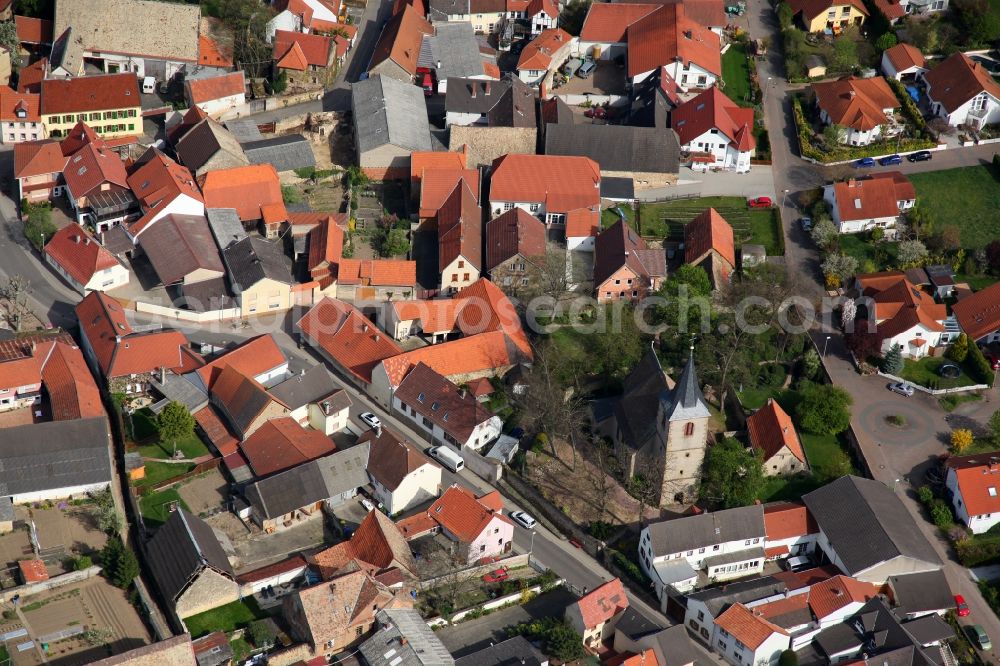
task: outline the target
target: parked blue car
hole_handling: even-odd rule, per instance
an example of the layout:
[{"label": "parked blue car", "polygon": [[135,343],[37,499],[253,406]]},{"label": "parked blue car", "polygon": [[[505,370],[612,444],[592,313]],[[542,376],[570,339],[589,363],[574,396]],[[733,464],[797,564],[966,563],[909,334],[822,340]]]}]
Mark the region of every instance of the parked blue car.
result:
[{"label": "parked blue car", "polygon": [[882,166],[898,165],[902,164],[902,157],[898,154],[893,154],[879,159],[879,164]]},{"label": "parked blue car", "polygon": [[875,167],[876,163],[875,159],[871,157],[866,157],[856,161],[853,165],[857,168],[866,168]]}]

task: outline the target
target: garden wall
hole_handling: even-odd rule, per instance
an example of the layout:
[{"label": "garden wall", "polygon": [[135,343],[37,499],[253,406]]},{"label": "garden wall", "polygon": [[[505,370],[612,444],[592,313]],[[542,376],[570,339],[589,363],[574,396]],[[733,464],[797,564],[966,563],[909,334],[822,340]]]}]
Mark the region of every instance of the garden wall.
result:
[{"label": "garden wall", "polygon": [[240,308],[235,308],[198,312],[173,308],[137,301],[134,308],[137,312],[153,314],[189,322],[202,323],[240,318]]},{"label": "garden wall", "polygon": [[100,566],[95,565],[86,569],[67,573],[42,581],[22,585],[0,591],[0,603],[10,603],[14,596],[26,597],[68,585],[80,583],[99,574],[102,570]]},{"label": "garden wall", "polygon": [[942,389],[930,389],[910,381],[901,378],[897,376],[886,373],[879,370],[877,374],[897,382],[908,384],[917,390],[935,396],[983,390],[987,390],[991,387],[984,384],[980,384]]},{"label": "garden wall", "polygon": [[[537,594],[541,593],[541,585],[536,585],[514,593],[494,599],[476,607],[465,609],[454,614],[450,622],[442,617],[433,618],[427,621],[427,625],[433,628],[458,623],[471,614],[480,614],[484,611],[488,611],[500,608],[509,604],[519,603],[522,598],[522,595],[526,592]],[[552,586],[560,586],[565,583],[564,579],[557,579]]]}]

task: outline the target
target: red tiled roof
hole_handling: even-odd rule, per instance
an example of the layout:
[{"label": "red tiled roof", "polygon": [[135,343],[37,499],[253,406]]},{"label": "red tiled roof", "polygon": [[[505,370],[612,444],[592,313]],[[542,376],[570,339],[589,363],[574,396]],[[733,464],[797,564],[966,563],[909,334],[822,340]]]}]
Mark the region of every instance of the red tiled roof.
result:
[{"label": "red tiled roof", "polygon": [[336,265],[342,258],[344,239],[344,232],[332,215],[327,215],[308,233],[308,268],[314,279],[318,279],[317,271],[329,273],[330,267]]},{"label": "red tiled roof", "polygon": [[[463,145],[462,150],[449,152],[445,151],[418,151],[410,154],[410,174],[411,186],[415,185],[419,188],[424,171],[434,169],[457,170],[467,169],[468,146]],[[475,179],[478,185],[478,178]]]},{"label": "red tiled roof", "polygon": [[464,181],[460,181],[452,193],[445,201],[437,215],[439,244],[439,270],[444,271],[452,262],[460,257],[478,271],[482,269],[482,212],[479,206],[477,197]]},{"label": "red tiled roof", "polygon": [[681,146],[687,145],[712,129],[718,129],[739,151],[748,151],[755,148],[755,140],[753,136],[753,109],[740,107],[733,102],[718,88],[713,86],[676,108],[671,115],[671,126],[677,132]]},{"label": "red tiled roof", "polygon": [[107,148],[103,141],[99,140],[87,144],[70,157],[63,170],[63,177],[74,197],[81,198],[106,185],[115,185],[123,189],[128,187],[126,169],[119,155]]},{"label": "red tiled roof", "polygon": [[240,574],[237,578],[237,582],[242,585],[265,580],[306,567],[308,563],[303,555],[297,554],[284,560]]},{"label": "red tiled roof", "polygon": [[339,283],[361,285],[415,287],[417,283],[416,274],[416,262],[411,260],[381,259],[371,260],[351,259],[340,259],[337,275]]},{"label": "red tiled roof", "polygon": [[736,265],[733,229],[725,219],[713,208],[709,208],[695,218],[684,227],[685,253],[685,262],[691,264],[699,263],[702,257],[713,250],[729,264],[730,269],[734,269]]},{"label": "red tiled roof", "polygon": [[834,81],[814,83],[813,89],[817,99],[817,104],[829,117],[831,123],[861,131],[869,131],[887,123],[888,119],[884,110],[898,108],[900,103],[883,77],[860,79],[851,77]]},{"label": "red tiled roof", "polygon": [[935,302],[931,295],[910,283],[902,272],[894,271],[885,273],[865,274],[856,276],[862,294],[874,301],[874,318],[877,323],[879,335],[884,339],[894,337],[920,324],[931,331],[944,331],[943,322],[947,316],[946,306]]},{"label": "red tiled roof", "polygon": [[864,180],[851,179],[833,184],[834,192],[841,220],[847,221],[896,216],[900,214],[899,201],[916,199],[915,190],[909,180],[898,172],[884,172],[872,176]]},{"label": "red tiled roof", "polygon": [[22,43],[33,44],[52,44],[53,40],[53,23],[49,20],[23,16],[14,16],[15,28],[18,41]]},{"label": "red tiled roof", "polygon": [[[273,59],[279,62],[279,67],[294,69],[302,72],[306,67],[298,67],[303,63],[308,66],[319,67],[326,67],[330,63],[332,50],[332,41],[330,37],[318,34],[310,34],[281,30],[277,30],[274,37],[273,48]],[[286,63],[286,56],[293,47],[297,47],[297,54],[291,61]]]},{"label": "red tiled roof", "polygon": [[283,52],[279,52],[275,51],[274,59],[277,68],[281,69],[304,72],[308,69],[309,65],[308,60],[299,43],[292,41]]},{"label": "red tiled roof", "polygon": [[279,178],[274,166],[270,164],[259,164],[212,171],[205,174],[198,179],[207,208],[235,208],[242,221],[255,221],[263,218],[262,208],[269,204],[283,204]]},{"label": "red tiled roof", "polygon": [[781,546],[765,548],[765,558],[774,558],[789,554],[790,552],[789,548],[786,544]]},{"label": "red tiled roof", "polygon": [[740,603],[736,603],[731,606],[718,617],[715,622],[717,626],[725,630],[735,638],[752,650],[759,648],[774,632],[788,637],[788,632],[764,618],[760,617]]},{"label": "red tiled roof", "polygon": [[974,61],[962,53],[955,53],[924,74],[924,79],[928,85],[928,97],[934,101],[942,104],[950,114],[981,92],[986,92],[1000,101],[1000,85],[992,77],[982,64]]},{"label": "red tiled roof", "polygon": [[238,452],[238,440],[211,405],[207,405],[193,415],[199,427],[223,458],[235,455],[239,457],[244,467],[247,463]]},{"label": "red tiled roof", "polygon": [[187,131],[209,116],[201,108],[196,105],[189,108],[184,114],[180,123],[168,131],[168,138],[172,144],[177,144]]},{"label": "red tiled roof", "polygon": [[[907,43],[900,43],[884,51],[884,54],[889,60],[897,72],[906,70],[912,67],[926,68],[926,61],[919,49],[912,45]],[[879,0],[884,3],[887,0]],[[896,3],[894,6],[900,6]]]},{"label": "red tiled roof", "polygon": [[[128,177],[128,185],[144,210],[157,215],[162,207],[182,194],[200,202],[204,202],[190,171],[158,150],[153,148],[151,153],[146,155],[150,158]],[[137,235],[145,229],[153,215],[147,215],[131,225],[130,230],[133,235]]]},{"label": "red tiled roof", "polygon": [[[203,26],[199,34],[198,61],[200,65],[209,67],[230,68],[234,65],[233,59],[232,44],[226,45],[219,41],[212,35]],[[207,17],[203,17],[201,21],[215,21]]]},{"label": "red tiled roof", "polygon": [[888,20],[892,21],[903,17],[907,14],[904,8],[900,3],[899,0],[872,0],[875,6]]},{"label": "red tiled roof", "polygon": [[11,122],[40,122],[41,118],[39,113],[40,95],[32,93],[20,93],[4,86],[0,91],[0,121]]},{"label": "red tiled roof", "polygon": [[416,75],[418,57],[420,52],[423,36],[434,34],[434,29],[412,5],[406,3],[400,12],[392,17],[383,29],[372,55],[369,68],[374,68],[387,60],[391,60],[410,75]]},{"label": "red tiled roof", "polygon": [[[425,515],[440,525],[462,543],[472,543],[495,518],[511,525],[510,520],[497,509],[486,506],[469,489],[453,484],[428,508]],[[400,521],[401,530],[406,521]]]},{"label": "red tiled roof", "polygon": [[349,540],[338,544],[317,553],[311,558],[325,581],[334,578],[352,564],[358,565],[370,573],[383,572],[400,566],[407,576],[412,576],[415,568],[412,555],[403,533],[397,525],[380,511],[372,510],[362,521]]},{"label": "red tiled roof", "polygon": [[256,377],[271,371],[288,361],[272,336],[268,334],[263,334],[247,340],[236,347],[225,352],[216,358],[200,367],[196,372],[207,390],[211,390],[224,367],[231,366],[243,374],[250,377]]},{"label": "red tiled roof", "polygon": [[474,198],[478,201],[480,194],[480,183],[478,169],[461,169],[429,168],[421,172],[419,216],[423,218],[435,216],[448,198],[455,190],[457,184],[464,181],[469,187]]},{"label": "red tiled roof", "polygon": [[97,133],[88,125],[82,121],[78,121],[60,142],[61,149],[64,156],[70,156],[86,145],[93,142],[97,142],[101,140]]},{"label": "red tiled roof", "polygon": [[626,42],[626,30],[631,24],[659,8],[660,4],[604,3],[593,3],[590,7],[581,30],[579,38],[581,42]]},{"label": "red tiled roof", "polygon": [[545,155],[509,154],[495,160],[492,167],[490,201],[544,203],[548,213],[563,213],[582,208],[597,208],[600,203],[600,169],[596,162],[586,157]]},{"label": "red tiled roof", "polygon": [[290,416],[268,420],[240,444],[241,451],[250,464],[256,476],[263,477],[283,471],[331,453],[337,450],[334,442],[321,431],[304,428]]},{"label": "red tiled roof", "polygon": [[498,65],[494,63],[484,60],[482,64],[483,64],[484,75],[492,79],[500,80],[501,75],[501,71]]},{"label": "red tiled roof", "polygon": [[650,277],[639,257],[638,252],[647,248],[646,244],[642,237],[623,221],[619,221],[598,235],[595,243],[594,264],[593,276],[595,288],[599,288],[603,283],[622,267],[628,267],[636,277]]},{"label": "red tiled roof", "polygon": [[191,101],[195,105],[236,95],[244,94],[246,89],[243,71],[237,71],[220,76],[184,81]]},{"label": "red tiled roof", "polygon": [[99,390],[83,356],[82,351],[76,346],[60,342],[54,343],[51,353],[47,354],[42,369],[42,380],[49,397],[52,420],[74,420],[105,416],[105,412]]},{"label": "red tiled roof", "polygon": [[71,114],[94,111],[141,107],[138,84],[135,74],[127,72],[118,74],[77,77],[65,79],[46,79],[41,82],[41,111],[42,115],[63,114]]},{"label": "red tiled roof", "polygon": [[330,298],[324,298],[295,324],[307,338],[317,345],[334,361],[361,380],[370,383],[372,370],[383,359],[399,355],[403,350],[388,335],[378,329],[352,305]]},{"label": "red tiled roof", "polygon": [[852,603],[858,603],[863,604],[878,595],[880,590],[879,586],[842,575],[838,575],[821,582],[811,585],[808,594],[808,604],[816,618],[821,620]]},{"label": "red tiled roof", "polygon": [[272,8],[277,15],[287,10],[301,19],[303,27],[312,28],[313,10],[308,3],[303,0],[275,0],[271,4]]},{"label": "red tiled roof", "polygon": [[455,329],[458,314],[462,301],[457,301],[453,299],[436,299],[434,300],[415,300],[393,301],[391,305],[399,321],[419,321],[421,330],[427,333],[438,333],[449,332]]},{"label": "red tiled roof", "polygon": [[664,5],[634,22],[627,28],[628,54],[628,77],[635,77],[673,62],[678,59],[686,65],[693,63],[714,74],[721,76],[721,40],[716,33],[684,16],[684,4],[677,3]]},{"label": "red tiled roof", "polygon": [[775,541],[818,533],[819,529],[805,505],[799,502],[772,502],[764,505],[764,517],[765,533],[768,540]]},{"label": "red tiled roof", "polygon": [[44,253],[57,263],[80,285],[86,285],[96,273],[119,265],[118,260],[82,227],[74,222],[54,234],[44,248]]},{"label": "red tiled roof", "polygon": [[629,602],[622,584],[619,578],[615,578],[598,587],[578,600],[576,604],[580,612],[585,629],[592,630],[602,625],[629,607]]},{"label": "red tiled roof", "polygon": [[509,338],[501,331],[491,331],[419,348],[384,359],[382,363],[392,385],[397,387],[413,367],[422,361],[444,377],[451,377],[487,372],[513,365],[520,361],[523,357],[513,345],[509,344]]},{"label": "red tiled roof", "polygon": [[20,560],[18,563],[22,577],[25,583],[31,583],[49,580],[49,575],[45,563],[39,559],[32,559],[28,560]]},{"label": "red tiled roof", "polygon": [[832,0],[790,0],[789,4],[794,14],[802,13],[805,18],[810,21],[821,14],[824,14],[836,6],[848,4],[865,16],[869,15],[862,0],[838,0],[835,2]]},{"label": "red tiled roof", "polygon": [[63,156],[59,143],[53,140],[44,140],[42,141],[22,142],[14,145],[14,177],[19,178],[25,178],[38,175],[62,173],[68,158]]},{"label": "red tiled roof", "polygon": [[595,209],[582,208],[566,212],[566,220],[565,233],[567,238],[587,238],[592,237],[596,238],[600,232],[600,211]]},{"label": "red tiled roof", "polygon": [[1000,282],[991,285],[973,294],[964,296],[952,306],[952,310],[962,330],[972,341],[976,341],[994,331],[1000,329]]},{"label": "red tiled roof", "polygon": [[956,478],[959,493],[969,515],[974,516],[1000,512],[1000,464],[996,463],[997,452],[992,453],[950,457],[946,463],[949,473],[953,470]]},{"label": "red tiled roof", "polygon": [[561,28],[550,28],[543,31],[523,48],[516,67],[517,70],[548,70],[557,51],[571,42],[572,36]]},{"label": "red tiled roof", "polygon": [[102,292],[90,292],[75,308],[82,332],[86,335],[98,364],[106,378],[143,374],[163,368],[182,371],[195,360],[193,356],[183,352],[189,343],[182,332],[168,329],[143,333],[135,333],[126,319],[122,305]]},{"label": "red tiled roof", "polygon": [[44,80],[48,64],[48,59],[44,57],[37,61],[19,70],[17,91],[22,92],[39,93],[41,89],[41,82]]},{"label": "red tiled roof", "polygon": [[806,463],[805,454],[793,423],[789,416],[775,400],[769,398],[766,404],[747,419],[747,427],[751,443],[753,447],[763,452],[765,462],[778,453],[785,447],[802,463]]},{"label": "red tiled roof", "polygon": [[[517,255],[527,258],[536,258],[544,256],[546,249],[546,229],[541,221],[520,207],[516,207],[487,222],[486,229],[486,270],[492,270],[503,262]],[[567,236],[571,235],[567,228]]]}]

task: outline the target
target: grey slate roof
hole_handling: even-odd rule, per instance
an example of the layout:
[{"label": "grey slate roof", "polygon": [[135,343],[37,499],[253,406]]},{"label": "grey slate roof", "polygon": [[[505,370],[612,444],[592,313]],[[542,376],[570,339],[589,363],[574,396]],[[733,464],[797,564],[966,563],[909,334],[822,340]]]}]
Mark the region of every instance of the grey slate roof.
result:
[{"label": "grey slate roof", "polygon": [[289,284],[294,283],[291,258],[285,255],[281,241],[268,241],[253,235],[231,244],[222,251],[223,257],[234,293],[238,294],[266,278]]},{"label": "grey slate roof", "polygon": [[178,507],[147,544],[147,560],[152,573],[164,597],[174,602],[190,582],[206,568],[210,568],[223,575],[235,580],[235,575],[227,557],[212,528],[201,519]]},{"label": "grey slate roof", "polygon": [[731,552],[707,557],[703,560],[704,567],[706,568],[757,559],[763,560],[765,556],[763,548],[756,547],[744,550]]},{"label": "grey slate roof", "polygon": [[220,250],[224,250],[232,243],[246,238],[247,234],[236,210],[231,208],[223,209],[206,208],[206,215],[209,226]]},{"label": "grey slate roof", "polygon": [[[878,481],[851,476],[845,476],[805,495],[802,499],[846,569],[845,573],[851,576],[897,557],[907,557],[927,564],[928,568],[941,566],[941,561],[931,545],[922,534],[912,517],[892,490]],[[865,535],[864,539],[858,538],[859,533]]]},{"label": "grey slate roof", "polygon": [[181,403],[193,414],[208,404],[208,395],[203,391],[185,378],[172,373],[166,373],[164,382],[160,381],[158,376],[150,377],[150,384],[166,398],[150,407],[154,413],[158,414],[169,402],[174,401]]},{"label": "grey slate roof", "polygon": [[375,615],[379,628],[371,637],[360,645],[359,649],[367,666],[451,666],[456,662],[441,641],[422,619],[417,611],[412,609],[391,609],[380,611]]},{"label": "grey slate roof", "polygon": [[182,307],[197,312],[205,312],[236,307],[236,302],[229,290],[224,275],[179,286],[179,294],[173,300],[175,307]]},{"label": "grey slate roof", "polygon": [[[430,44],[430,54],[435,67],[438,80],[454,77],[463,77],[480,76],[484,75],[483,58],[479,49],[479,44],[471,23],[466,21],[435,23],[435,34],[424,37],[424,45]],[[420,56],[424,57],[424,47],[422,46]],[[448,2],[451,0],[436,0],[440,2]],[[457,1],[462,5],[462,0]]]},{"label": "grey slate roof", "polygon": [[88,419],[55,421],[0,429],[0,496],[9,496],[35,492],[54,491],[62,488],[111,482],[108,424],[103,416]]},{"label": "grey slate roof", "polygon": [[246,499],[259,513],[267,518],[276,518],[307,505],[333,497],[368,484],[367,465],[370,446],[366,444],[361,444],[303,464],[249,485],[245,490]]},{"label": "grey slate roof", "polygon": [[903,627],[920,645],[924,645],[953,638],[955,634],[951,627],[935,612],[903,623]]},{"label": "grey slate roof", "polygon": [[272,164],[278,172],[289,171],[300,168],[315,167],[316,163],[310,142],[300,134],[290,134],[241,144],[243,150],[251,164]]},{"label": "grey slate roof", "polygon": [[582,123],[578,124],[547,124],[545,132],[545,154],[589,157],[599,164],[602,171],[628,172],[679,173],[680,150],[677,134],[671,129]]},{"label": "grey slate roof", "polygon": [[352,105],[358,153],[363,154],[387,144],[411,151],[431,151],[430,130],[423,92],[419,87],[380,75],[376,75],[352,85]]},{"label": "grey slate roof", "polygon": [[659,649],[659,653],[666,659],[666,663],[659,666],[680,666],[690,664],[700,664],[704,666],[705,662],[696,651],[686,629],[683,625],[675,625],[662,630],[651,639]]},{"label": "grey slate roof", "polygon": [[696,599],[704,603],[714,618],[726,608],[735,603],[746,603],[778,595],[785,594],[788,585],[778,579],[771,576],[764,576],[757,578],[723,585],[715,588],[711,588],[688,595],[688,599]]},{"label": "grey slate roof", "polygon": [[671,395],[670,404],[666,409],[669,421],[709,418],[711,414],[705,402],[698,378],[692,349],[684,369]]},{"label": "grey slate roof", "polygon": [[205,118],[184,134],[174,148],[182,163],[196,175],[201,175],[200,170],[212,159],[221,153],[224,159],[212,165],[214,169],[221,169],[246,166],[249,162],[237,138],[212,118]]},{"label": "grey slate roof", "polygon": [[[428,5],[428,20],[435,21],[447,21],[448,15],[468,15],[470,11],[470,0],[429,0]],[[436,24],[441,26],[441,23]]]},{"label": "grey slate roof", "polygon": [[241,143],[261,140],[263,137],[255,121],[243,119],[245,120],[228,120],[223,123],[227,130],[229,130],[237,139]]},{"label": "grey slate roof", "polygon": [[322,365],[315,365],[303,374],[295,375],[268,390],[272,395],[294,410],[305,405],[316,402],[331,395],[338,388],[326,367]]},{"label": "grey slate roof", "polygon": [[537,666],[549,660],[523,636],[515,636],[455,660],[455,666]]},{"label": "grey slate roof", "polygon": [[652,550],[654,557],[686,551],[722,543],[757,538],[764,540],[765,532],[763,508],[760,504],[746,507],[740,507],[653,523],[648,526]]},{"label": "grey slate roof", "polygon": [[11,497],[5,496],[0,498],[0,522],[13,522],[16,518]]},{"label": "grey slate roof", "polygon": [[895,602],[899,607],[899,612],[906,614],[930,611],[946,610],[954,607],[954,601],[946,578],[942,569],[927,572],[890,576],[888,582],[893,591]]},{"label": "grey slate roof", "polygon": [[446,112],[476,114],[486,114],[486,125],[492,127],[514,127],[537,128],[537,113],[536,92],[516,76],[506,73],[499,82],[470,78],[452,77],[448,79],[448,92],[446,98]]},{"label": "grey slate roof", "polygon": [[826,655],[833,655],[854,648],[860,648],[861,644],[861,640],[857,633],[847,623],[840,623],[832,626],[821,631],[814,639],[815,642]]},{"label": "grey slate roof", "polygon": [[625,177],[602,177],[600,185],[600,194],[602,198],[622,201],[635,199],[634,179]]},{"label": "grey slate roof", "polygon": [[622,433],[622,440],[630,448],[637,451],[643,448],[657,433],[656,421],[660,402],[669,395],[667,380],[655,351],[650,346],[625,379],[623,395],[615,404],[615,414],[617,423]]},{"label": "grey slate roof", "polygon": [[633,640],[636,640],[644,636],[656,633],[661,630],[661,626],[653,622],[635,608],[630,606],[620,615],[615,627],[616,631],[619,631]]}]

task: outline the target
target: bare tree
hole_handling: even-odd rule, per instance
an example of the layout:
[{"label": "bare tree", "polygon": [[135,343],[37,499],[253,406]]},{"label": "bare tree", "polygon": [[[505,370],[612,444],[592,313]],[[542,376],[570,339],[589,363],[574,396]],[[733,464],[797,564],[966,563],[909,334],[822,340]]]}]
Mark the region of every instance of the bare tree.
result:
[{"label": "bare tree", "polygon": [[0,287],[0,297],[4,302],[4,317],[8,325],[16,332],[20,332],[26,318],[32,313],[28,303],[28,299],[31,293],[30,281],[20,275],[14,275],[7,280],[6,284]]},{"label": "bare tree", "polygon": [[593,442],[593,465],[588,468],[589,472],[588,477],[591,484],[593,501],[598,512],[597,521],[603,521],[607,512],[607,508],[610,498],[611,492],[616,484],[611,478],[612,473],[609,447],[603,439],[595,438]]},{"label": "bare tree", "polygon": [[627,487],[629,494],[639,500],[638,523],[642,523],[646,506],[657,506],[662,484],[662,461],[651,455],[642,455],[637,458],[634,475],[628,480]]}]

